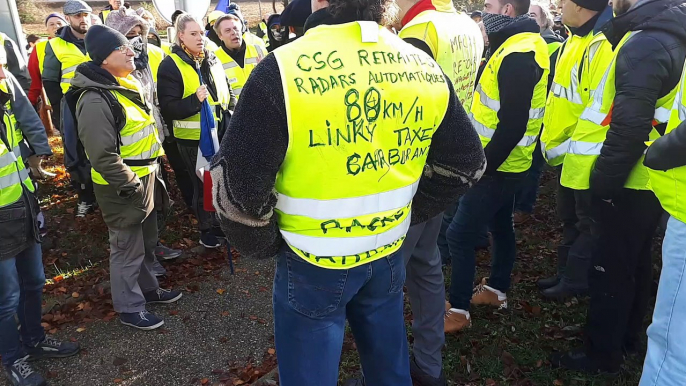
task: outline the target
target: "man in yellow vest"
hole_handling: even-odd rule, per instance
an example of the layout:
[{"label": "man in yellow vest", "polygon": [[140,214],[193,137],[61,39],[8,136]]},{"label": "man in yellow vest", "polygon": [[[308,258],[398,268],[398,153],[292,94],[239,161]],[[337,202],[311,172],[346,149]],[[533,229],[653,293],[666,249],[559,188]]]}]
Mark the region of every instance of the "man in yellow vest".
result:
[{"label": "man in yellow vest", "polygon": [[[57,35],[46,45],[42,74],[43,84],[47,96],[53,109],[53,122],[59,130],[61,125],[61,103],[63,96],[69,88],[77,66],[88,60],[85,47],[84,38],[91,25],[91,7],[81,0],[69,0],[64,4],[63,12],[69,24],[57,31]],[[73,185],[78,194],[78,203],[75,212],[76,217],[84,217],[88,214],[94,212],[96,203],[92,183],[88,178],[89,170],[84,170],[79,173],[70,173]]]},{"label": "man in yellow vest", "polygon": [[[438,248],[437,241],[443,218],[442,213],[424,223],[414,225],[409,229],[402,251],[405,260],[407,275],[406,286],[413,312],[412,334],[414,338],[410,368],[414,384],[420,386],[442,386],[447,383],[442,368],[441,350],[444,344],[445,284],[442,271],[442,260]],[[398,17],[399,23],[395,26],[399,33],[399,37],[433,57],[450,80],[460,103],[466,111],[470,108],[478,68],[483,50],[483,41],[477,25],[471,22],[466,14],[457,12],[451,0],[399,0],[400,13]]]},{"label": "man in yellow vest", "polygon": [[[38,221],[39,205],[35,193],[36,188],[30,178],[20,148],[22,142],[27,141],[40,158],[52,155],[45,131],[40,120],[20,86],[16,78],[3,67],[8,62],[5,51],[0,49],[0,219],[0,316],[0,354],[6,375],[12,386],[30,386],[45,385],[45,379],[31,367],[27,360],[55,357],[65,357],[77,354],[79,350],[78,344],[59,341],[46,335],[41,323],[42,292],[45,282],[40,242],[41,238]],[[18,316],[21,326],[15,321]]]},{"label": "man in yellow vest", "polygon": [[648,330],[648,348],[643,369],[640,386],[675,386],[681,383],[686,374],[682,365],[686,360],[684,351],[672,347],[678,347],[684,340],[685,326],[683,322],[686,300],[683,283],[686,264],[686,219],[685,202],[680,196],[686,189],[686,101],[684,92],[686,80],[686,71],[682,79],[665,135],[650,145],[646,154],[644,163],[649,169],[651,190],[656,194],[662,206],[670,214],[662,247],[662,269],[652,322]]},{"label": "man in yellow vest", "polygon": [[98,16],[104,25],[105,23],[106,25],[106,21],[111,12],[116,11],[118,11],[121,7],[122,9],[122,1],[120,0],[108,0],[109,4],[105,7],[103,11],[100,12]]},{"label": "man in yellow vest", "polygon": [[263,59],[267,52],[257,45],[248,42],[243,39],[243,24],[242,19],[234,14],[230,13],[222,16],[217,19],[214,25],[214,29],[221,40],[221,45],[219,49],[215,51],[215,54],[222,64],[229,82],[230,86],[237,98],[239,98],[244,85],[256,65]]},{"label": "man in yellow vest", "polygon": [[[605,0],[568,0],[563,5],[563,21],[572,34],[562,47],[551,91],[547,102],[541,139],[543,155],[551,166],[556,166],[561,173],[564,158],[570,143],[570,139],[586,104],[591,96],[590,85],[592,77],[601,78],[609,63],[603,59],[611,55],[611,46],[607,43],[601,30],[602,26],[613,17],[612,8]],[[591,215],[591,192],[587,189],[571,189],[558,183],[557,196],[557,212],[563,224],[563,239],[557,250],[557,275],[539,280],[538,285],[544,297],[550,299],[561,299],[571,296],[585,294],[588,290],[588,271],[595,242],[595,237],[591,230],[593,222]]]},{"label": "man in yellow vest", "polygon": [[[515,195],[522,185],[530,168],[542,122],[546,96],[549,65],[548,51],[537,23],[528,16],[530,0],[486,0],[483,21],[490,43],[487,62],[481,74],[471,107],[471,119],[484,147],[488,165],[483,178],[460,199],[456,213],[446,235],[452,262],[452,275],[445,327],[445,332],[456,332],[471,326],[470,305],[487,305],[502,309],[508,308],[507,296],[516,255],[516,247],[513,223],[513,211]],[[480,237],[488,227],[493,237],[493,262],[490,276],[474,289],[473,285],[476,267],[475,250]]]},{"label": "man in yellow vest", "polygon": [[274,289],[275,336],[281,386],[336,386],[346,318],[355,336],[366,384],[378,386],[412,386],[403,312],[404,259],[400,250],[410,225],[428,222],[456,200],[460,193],[481,176],[484,161],[481,146],[452,86],[452,82],[429,55],[404,42],[385,27],[393,1],[361,0],[318,0],[312,3],[313,14],[307,19],[304,36],[272,52],[255,69],[243,89],[242,96],[212,167],[214,202],[224,230],[232,245],[246,258],[276,258]]},{"label": "man in yellow vest", "polygon": [[[162,319],[147,311],[146,304],[175,302],[182,297],[181,292],[161,289],[153,271],[154,251],[158,238],[156,202],[168,207],[168,196],[160,175],[158,158],[164,154],[156,125],[147,96],[140,84],[131,74],[136,69],[134,48],[122,34],[107,26],[94,26],[86,37],[86,45],[91,61],[79,65],[66,101],[70,106],[75,103],[73,112],[78,128],[78,135],[92,166],[91,172],[95,191],[110,237],[110,274],[114,310],[119,313],[122,324],[143,330],[152,330],[164,325]],[[157,200],[159,194],[163,199]]]},{"label": "man in yellow vest", "polygon": [[[515,225],[521,224],[529,221],[537,199],[541,173],[545,162],[540,150],[540,144],[538,144],[533,154],[532,165],[529,171],[526,179],[520,190],[516,193],[514,221]],[[541,30],[541,35],[547,44],[550,61],[550,69],[548,77],[548,89],[549,91],[555,72],[555,64],[557,60],[559,49],[564,39],[551,30],[553,24],[552,17],[547,7],[541,3],[535,2],[530,5],[529,12],[530,16],[537,22]]]},{"label": "man in yellow vest", "polygon": [[561,182],[563,186],[575,189],[590,189],[592,195],[592,215],[598,240],[592,258],[589,279],[590,298],[586,331],[586,346],[551,358],[552,365],[585,372],[618,372],[623,361],[623,352],[636,352],[644,332],[642,325],[648,308],[652,278],[652,240],[662,211],[658,200],[649,189],[649,174],[643,163],[646,141],[657,139],[664,132],[675,98],[686,55],[686,27],[683,22],[685,14],[684,0],[614,0],[613,5],[615,16],[602,30],[613,49],[611,59],[599,81],[589,87],[595,90],[576,126],[565,158]]}]

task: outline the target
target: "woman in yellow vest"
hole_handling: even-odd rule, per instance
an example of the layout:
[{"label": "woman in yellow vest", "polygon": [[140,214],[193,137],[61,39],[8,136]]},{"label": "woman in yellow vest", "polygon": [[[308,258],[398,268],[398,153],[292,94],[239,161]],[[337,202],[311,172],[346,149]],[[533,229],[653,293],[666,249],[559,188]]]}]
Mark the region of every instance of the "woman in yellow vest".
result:
[{"label": "woman in yellow vest", "polygon": [[367,386],[408,386],[412,384],[406,334],[402,317],[405,274],[403,253],[399,252],[411,224],[421,224],[436,216],[456,200],[461,191],[479,178],[485,166],[481,146],[450,81],[430,55],[408,44],[385,28],[394,0],[318,0],[312,3],[313,14],[308,18],[304,36],[272,52],[254,70],[243,89],[241,100],[212,165],[214,203],[229,239],[244,258],[276,258],[274,293],[275,336],[281,386],[337,386],[341,345],[347,318],[356,339]]},{"label": "woman in yellow vest", "polygon": [[161,196],[159,203],[168,207],[168,195],[160,177],[159,159],[164,153],[147,96],[140,83],[130,74],[136,69],[134,48],[122,34],[106,26],[93,26],[86,38],[86,47],[92,60],[78,67],[72,84],[76,101],[74,114],[78,127],[78,135],[92,166],[91,175],[104,220],[110,231],[110,265],[113,305],[123,324],[144,330],[150,330],[160,327],[164,321],[146,310],[146,304],[175,302],[182,297],[181,292],[161,289],[153,271],[154,249],[158,240],[156,197]]},{"label": "woman in yellow vest", "polygon": [[221,62],[227,76],[233,92],[239,98],[244,85],[250,74],[258,63],[264,58],[267,52],[259,46],[250,43],[244,40],[242,32],[243,28],[243,23],[241,18],[235,14],[229,13],[218,18],[214,25],[214,29],[221,40],[221,47],[214,53]]},{"label": "woman in yellow vest", "polygon": [[[196,173],[196,165],[201,128],[200,112],[202,104],[207,99],[213,109],[218,130],[221,134],[230,117],[229,110],[233,110],[236,101],[221,64],[214,54],[205,47],[205,38],[201,24],[191,14],[181,14],[176,21],[176,41],[171,54],[165,58],[160,66],[158,77],[158,95],[163,117],[172,127],[171,134],[175,139],[192,183],[194,193],[192,202],[200,233],[200,243],[208,248],[218,248],[221,244],[220,239],[224,237],[214,214],[204,209],[203,182]],[[203,83],[199,82],[201,74]]]}]

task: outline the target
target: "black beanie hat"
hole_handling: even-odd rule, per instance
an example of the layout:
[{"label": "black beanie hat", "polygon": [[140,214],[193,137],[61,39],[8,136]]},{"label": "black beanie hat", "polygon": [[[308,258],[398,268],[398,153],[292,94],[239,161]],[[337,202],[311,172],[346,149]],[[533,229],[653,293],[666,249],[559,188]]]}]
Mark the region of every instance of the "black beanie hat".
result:
[{"label": "black beanie hat", "polygon": [[125,36],[112,28],[104,25],[93,25],[88,30],[85,37],[85,42],[86,50],[93,62],[97,65],[101,65],[104,60],[115,50],[122,45],[128,45],[129,43]]},{"label": "black beanie hat", "polygon": [[599,12],[605,10],[608,6],[608,0],[571,0],[576,4],[586,9]]}]

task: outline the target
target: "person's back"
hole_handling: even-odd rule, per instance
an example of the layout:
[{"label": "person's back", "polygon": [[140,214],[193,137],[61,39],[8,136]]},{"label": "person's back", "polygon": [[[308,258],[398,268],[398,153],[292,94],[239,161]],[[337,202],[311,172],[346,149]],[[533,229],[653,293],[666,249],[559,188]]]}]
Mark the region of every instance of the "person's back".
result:
[{"label": "person's back", "polygon": [[462,105],[468,111],[471,106],[475,81],[478,68],[483,51],[484,43],[478,27],[467,15],[456,11],[452,2],[441,0],[424,0],[415,4],[403,19],[402,26],[399,36],[411,44],[415,39],[424,42],[429,49],[428,53],[435,59],[443,71],[450,79]]},{"label": "person's back", "polygon": [[[275,338],[282,386],[336,385],[339,356],[346,318],[355,333],[367,383],[379,386],[411,386],[407,341],[402,318],[403,255],[397,252],[411,223],[421,223],[438,214],[481,174],[484,160],[478,140],[449,82],[431,57],[407,44],[382,27],[388,0],[369,0],[362,3],[336,0],[316,2],[303,37],[267,55],[253,71],[242,92],[240,106],[233,116],[212,166],[214,201],[223,228],[232,245],[246,257],[277,257],[274,288]],[[355,20],[351,15],[367,15],[365,20]]]}]

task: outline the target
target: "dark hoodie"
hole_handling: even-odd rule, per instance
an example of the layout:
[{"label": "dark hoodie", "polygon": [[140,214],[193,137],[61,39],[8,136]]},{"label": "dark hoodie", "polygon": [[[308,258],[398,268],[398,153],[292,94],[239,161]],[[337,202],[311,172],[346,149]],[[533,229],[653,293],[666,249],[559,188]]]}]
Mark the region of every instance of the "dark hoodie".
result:
[{"label": "dark hoodie", "polygon": [[[274,193],[274,184],[289,145],[288,121],[279,65],[274,55],[267,55],[253,71],[242,92],[241,99],[220,148],[212,163],[215,202],[222,227],[230,242],[242,255],[248,257],[267,258],[275,256],[282,243],[274,212],[276,197]],[[454,92],[450,81],[446,80],[451,96],[445,117],[434,134],[425,169],[434,172],[424,172],[412,205],[412,223],[417,224],[432,218],[454,202],[467,188],[478,180],[484,169],[484,156],[476,133]],[[322,25],[335,25],[360,20],[356,15],[334,17],[325,8],[312,14],[306,21],[305,30]]]},{"label": "dark hoodie", "polygon": [[[592,191],[599,197],[608,199],[618,197],[631,171],[643,154],[646,148],[645,143],[649,138],[657,100],[666,95],[678,84],[683,68],[686,55],[686,3],[682,0],[649,0],[639,3],[624,14],[614,18],[603,27],[603,31],[614,49],[627,32],[634,31],[642,31],[631,38],[619,51],[616,58],[615,79],[616,93],[609,130],[600,155],[591,174],[590,185]],[[657,127],[658,131],[664,132],[664,124]]]},{"label": "dark hoodie", "polygon": [[[167,56],[161,63],[158,72],[158,81],[157,86],[158,98],[163,118],[170,128],[172,121],[185,119],[200,112],[201,104],[195,93],[183,99],[184,81],[180,71],[171,57]],[[213,99],[216,100],[217,94],[214,80],[210,72],[210,67],[219,61],[212,52],[205,50],[205,58],[202,63],[200,68],[203,79],[208,86],[208,90]],[[174,45],[172,48],[172,53],[177,55],[185,62],[195,68],[196,64],[180,46]],[[197,146],[198,141],[181,140],[177,138],[178,144],[189,146]],[[231,101],[228,109],[233,111],[236,103],[236,98],[231,90]]]},{"label": "dark hoodie", "polygon": [[[536,63],[533,52],[526,53],[513,53],[504,58],[498,72],[498,84],[501,108],[498,113],[499,122],[491,140],[484,149],[487,161],[486,174],[497,174],[499,168],[526,133],[534,88],[543,75],[543,69]],[[489,57],[509,38],[517,34],[528,32],[540,33],[540,28],[534,19],[526,19],[515,23],[489,35]]]}]

